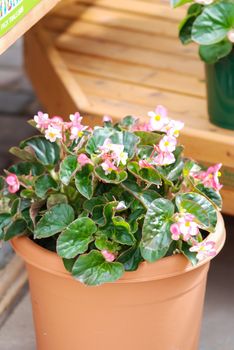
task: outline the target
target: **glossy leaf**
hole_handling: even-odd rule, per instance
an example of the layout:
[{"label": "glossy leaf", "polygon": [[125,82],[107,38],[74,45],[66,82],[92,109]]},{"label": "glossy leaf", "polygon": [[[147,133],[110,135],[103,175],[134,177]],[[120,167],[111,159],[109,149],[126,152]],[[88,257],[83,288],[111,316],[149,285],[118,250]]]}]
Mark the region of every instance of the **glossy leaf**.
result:
[{"label": "glossy leaf", "polygon": [[94,171],[96,176],[102,181],[106,183],[110,183],[117,184],[122,182],[126,180],[127,178],[127,173],[126,171],[122,171],[116,172],[118,171],[113,171],[109,174],[107,176],[101,166],[98,166]]},{"label": "glossy leaf", "polygon": [[75,184],[77,189],[85,198],[90,199],[92,198],[94,190],[94,186],[93,169],[93,165],[89,164],[87,164],[80,169],[82,170],[77,171],[76,175],[75,176]]},{"label": "glossy leaf", "polygon": [[44,165],[48,165],[53,166],[57,164],[60,158],[60,149],[57,143],[55,142],[51,142],[43,137],[44,136],[35,136],[33,137],[28,139],[20,143],[20,148],[24,150],[27,146],[28,147],[33,150],[37,159]]},{"label": "glossy leaf", "polygon": [[11,222],[12,221],[11,214],[7,213],[0,213],[0,239],[1,241],[4,237],[4,230]]},{"label": "glossy leaf", "polygon": [[206,7],[205,8],[200,16],[195,20],[192,31],[192,39],[196,42],[201,45],[210,45],[215,44],[221,41],[226,38],[228,31],[234,27],[234,2],[224,1],[222,2],[218,2]]},{"label": "glossy leaf", "polygon": [[107,262],[104,258],[101,253],[93,249],[89,254],[79,256],[73,267],[72,271],[72,275],[81,282],[91,286],[95,286],[100,285],[104,283],[113,282],[117,280],[122,276],[124,272],[124,268],[122,264],[117,262]]},{"label": "glossy leaf", "polygon": [[59,193],[55,194],[51,194],[48,198],[47,201],[47,208],[49,209],[58,204],[64,203],[68,203],[68,199],[67,199],[66,195]]},{"label": "glossy leaf", "polygon": [[26,149],[25,150],[18,147],[11,147],[9,150],[10,153],[22,160],[32,162],[30,161],[34,162],[35,161],[35,157],[33,153]]},{"label": "glossy leaf", "polygon": [[202,195],[198,193],[190,192],[186,193],[180,194],[176,196],[176,205],[179,210],[179,211],[184,210],[189,213],[195,216],[196,218],[199,222],[207,231],[212,232],[215,230],[215,227],[217,223],[217,213],[214,207],[210,201]]},{"label": "glossy leaf", "polygon": [[114,229],[112,233],[112,239],[121,244],[126,245],[132,245],[135,243],[135,239],[132,233],[131,234],[131,230],[130,225],[121,217],[117,216],[112,218],[113,222]]},{"label": "glossy leaf", "polygon": [[72,222],[60,235],[57,241],[57,249],[58,255],[64,258],[69,259],[73,258],[79,254],[85,253],[88,248],[89,243],[94,239],[92,235],[96,232],[97,228],[94,222],[90,219],[86,217],[82,217],[84,218],[79,218]]},{"label": "glossy leaf", "polygon": [[211,64],[226,56],[232,51],[233,45],[230,41],[226,40],[224,40],[212,45],[201,45],[199,49],[199,52],[201,59],[207,63]]},{"label": "glossy leaf", "polygon": [[19,162],[10,167],[8,170],[11,173],[13,173],[19,176],[22,175],[28,175],[37,176],[41,175],[44,171],[44,167],[39,163],[31,162]]},{"label": "glossy leaf", "polygon": [[170,200],[162,198],[160,198],[153,201],[149,207],[147,212],[145,218],[142,231],[142,240],[140,245],[142,257],[149,262],[153,262],[161,258],[165,255],[169,248],[172,241],[170,230],[171,223],[171,219],[174,212],[174,206]]},{"label": "glossy leaf", "polygon": [[15,221],[10,224],[7,228],[4,236],[4,240],[7,241],[21,234],[25,233],[25,232],[27,228],[27,224],[25,220],[23,219],[16,219]]},{"label": "glossy leaf", "polygon": [[139,265],[143,260],[139,246],[140,245],[134,245],[134,246],[125,251],[118,257],[117,261],[122,263],[124,266],[125,271],[136,271]]},{"label": "glossy leaf", "polygon": [[218,209],[221,209],[222,207],[222,198],[219,192],[216,191],[212,188],[206,187],[202,184],[198,184],[196,187],[196,191],[197,190],[202,194],[206,196]]},{"label": "glossy leaf", "polygon": [[75,174],[75,172],[77,168],[78,163],[77,160],[77,156],[73,155],[69,155],[61,162],[60,167],[59,173],[60,179],[63,184],[68,185],[71,180],[71,179]]},{"label": "glossy leaf", "polygon": [[193,266],[197,265],[198,261],[197,256],[196,258],[197,254],[196,252],[192,252],[189,250],[191,247],[187,242],[183,242],[181,247],[180,250],[183,255],[190,261]]},{"label": "glossy leaf", "polygon": [[160,175],[156,169],[152,168],[141,168],[137,162],[132,162],[128,164],[128,169],[133,175],[150,184],[161,185],[162,183]]},{"label": "glossy leaf", "polygon": [[50,175],[46,174],[38,177],[35,182],[35,191],[36,195],[40,198],[44,198],[49,191],[54,191],[58,190],[58,185],[57,183]]},{"label": "glossy leaf", "polygon": [[59,204],[54,206],[48,211],[47,211],[44,215],[39,221],[36,226],[34,234],[35,238],[43,238],[52,236],[62,231],[73,221],[74,221],[74,211],[72,207],[70,205],[66,204]]},{"label": "glossy leaf", "polygon": [[154,132],[140,131],[135,131],[135,135],[139,137],[140,140],[139,145],[146,146],[153,146],[157,144],[158,144],[161,139],[163,135],[159,133]]}]

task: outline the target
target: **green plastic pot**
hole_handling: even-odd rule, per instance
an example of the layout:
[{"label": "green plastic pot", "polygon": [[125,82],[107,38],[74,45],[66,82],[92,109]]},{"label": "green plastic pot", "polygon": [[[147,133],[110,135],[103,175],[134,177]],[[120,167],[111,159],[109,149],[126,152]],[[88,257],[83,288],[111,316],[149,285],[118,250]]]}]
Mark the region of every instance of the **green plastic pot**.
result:
[{"label": "green plastic pot", "polygon": [[234,130],[234,49],[229,55],[214,64],[206,64],[207,93],[208,103],[208,111],[211,123],[212,123],[223,128]]}]

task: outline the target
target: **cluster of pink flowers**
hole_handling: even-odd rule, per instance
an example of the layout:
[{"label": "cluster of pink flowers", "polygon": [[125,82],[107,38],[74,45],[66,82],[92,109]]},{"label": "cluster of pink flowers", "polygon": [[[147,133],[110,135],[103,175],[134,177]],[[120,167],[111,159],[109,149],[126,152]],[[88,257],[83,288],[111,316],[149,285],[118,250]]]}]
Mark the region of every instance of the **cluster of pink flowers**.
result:
[{"label": "cluster of pink flowers", "polygon": [[208,257],[214,257],[217,253],[215,247],[215,242],[211,241],[205,241],[205,240],[201,242],[196,242],[189,250],[192,252],[197,252],[197,254],[196,256],[199,261],[201,261],[207,258]]},{"label": "cluster of pink flowers", "polygon": [[113,171],[117,171],[120,164],[125,165],[127,161],[128,157],[128,156],[127,152],[124,152],[124,145],[118,144],[114,144],[110,139],[106,139],[103,144],[103,145],[99,147],[100,154],[99,157],[104,161],[100,164],[103,169],[106,175],[110,174]]},{"label": "cluster of pink flowers", "polygon": [[175,223],[172,224],[170,228],[173,240],[178,240],[182,237],[183,240],[186,241],[190,240],[191,237],[196,236],[199,234],[199,227],[198,223],[197,223],[194,215],[184,212],[186,213],[176,213],[174,216]]},{"label": "cluster of pink flowers", "polygon": [[86,154],[82,153],[78,155],[77,160],[81,167],[85,166],[87,164],[92,164],[92,162],[90,158],[88,158]]},{"label": "cluster of pink flowers", "polygon": [[219,182],[219,177],[221,176],[220,169],[222,166],[222,164],[220,163],[210,167],[205,171],[193,172],[189,173],[193,176],[193,178],[198,180],[202,182],[204,186],[212,188],[217,191],[220,191],[222,187],[222,186]]},{"label": "cluster of pink flowers", "polygon": [[137,130],[151,131],[155,131],[164,132],[166,135],[163,136],[158,145],[155,144],[154,151],[149,160],[144,161],[140,161],[139,164],[142,167],[150,167],[154,165],[163,166],[171,164],[175,162],[175,157],[173,153],[175,151],[177,143],[177,138],[179,135],[180,130],[184,127],[184,122],[172,120],[168,118],[167,111],[163,106],[159,105],[155,111],[151,111],[147,114],[150,118],[149,122],[137,127]]},{"label": "cluster of pink flowers", "polygon": [[70,122],[64,122],[62,118],[57,116],[50,118],[49,119],[49,115],[38,111],[38,114],[34,116],[34,120],[36,123],[36,127],[41,130],[45,132],[45,138],[53,142],[59,139],[63,140],[65,136],[65,132],[69,130],[69,136],[70,140],[77,140],[83,136],[84,132],[89,127],[81,125],[82,118],[78,112],[70,115]]},{"label": "cluster of pink flowers", "polygon": [[177,240],[181,239],[187,242],[189,240],[192,245],[189,250],[192,252],[197,252],[196,258],[200,261],[208,257],[216,255],[215,244],[213,241],[206,241],[198,242],[196,239],[200,232],[199,230],[199,226],[194,215],[184,212],[186,213],[176,213],[174,216],[175,223],[171,224],[170,230],[173,240]]},{"label": "cluster of pink flowers", "polygon": [[17,192],[18,191],[20,187],[20,183],[17,176],[14,174],[10,174],[12,173],[8,174],[5,180],[8,186],[8,191],[13,194]]}]

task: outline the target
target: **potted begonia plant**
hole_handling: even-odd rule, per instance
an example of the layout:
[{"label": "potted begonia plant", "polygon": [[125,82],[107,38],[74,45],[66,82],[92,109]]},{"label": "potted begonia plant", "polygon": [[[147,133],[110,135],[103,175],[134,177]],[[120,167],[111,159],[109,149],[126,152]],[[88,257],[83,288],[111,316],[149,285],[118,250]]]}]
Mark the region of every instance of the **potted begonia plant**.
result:
[{"label": "potted begonia plant", "polygon": [[179,35],[180,39],[183,44],[188,44],[192,42],[199,44],[199,52],[201,59],[205,62],[207,87],[208,106],[208,110],[211,122],[219,126],[229,129],[234,129],[234,52],[233,48],[234,38],[234,0],[171,0],[172,6],[177,7],[189,3],[190,5],[187,11],[187,14],[180,24],[179,29]]},{"label": "potted begonia plant", "polygon": [[41,135],[31,137],[9,151],[21,160],[9,168],[1,178],[0,215],[0,238],[5,241],[11,240],[15,250],[25,261],[28,270],[38,349],[43,350],[75,348],[88,349],[140,349],[197,349],[207,273],[210,261],[221,249],[226,237],[222,217],[218,212],[221,207],[219,172],[221,164],[202,170],[195,161],[183,157],[183,147],[176,142],[184,123],[169,119],[165,108],[159,105],[155,111],[149,112],[149,120],[145,123],[129,115],[115,125],[109,116],[104,116],[104,126],[91,128],[83,125],[79,113],[72,115],[68,121],[39,112],[30,123],[41,131]]}]

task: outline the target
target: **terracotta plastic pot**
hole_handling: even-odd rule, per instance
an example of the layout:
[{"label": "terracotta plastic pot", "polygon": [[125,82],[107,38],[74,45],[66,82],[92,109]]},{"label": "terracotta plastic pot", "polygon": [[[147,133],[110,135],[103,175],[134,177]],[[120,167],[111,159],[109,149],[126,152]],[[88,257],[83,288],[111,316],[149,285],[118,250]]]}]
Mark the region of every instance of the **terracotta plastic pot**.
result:
[{"label": "terracotta plastic pot", "polygon": [[[42,248],[26,237],[13,239],[13,246],[17,253],[25,260],[28,271],[38,350],[118,350],[198,350],[198,345],[207,274],[209,267],[209,258],[193,268],[182,255],[167,257],[153,264],[143,263],[137,271],[127,273],[117,282],[96,287],[87,287],[71,278],[64,268],[62,262],[57,255]],[[222,218],[220,215],[215,233],[211,234],[210,238],[216,242],[217,252],[221,249],[225,240],[225,230]]]}]

